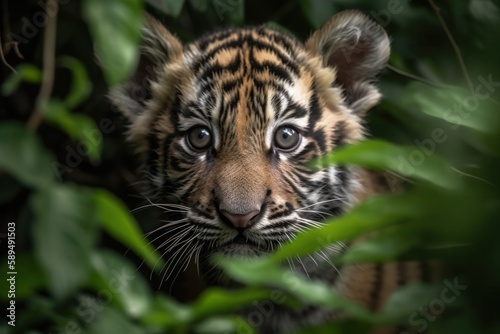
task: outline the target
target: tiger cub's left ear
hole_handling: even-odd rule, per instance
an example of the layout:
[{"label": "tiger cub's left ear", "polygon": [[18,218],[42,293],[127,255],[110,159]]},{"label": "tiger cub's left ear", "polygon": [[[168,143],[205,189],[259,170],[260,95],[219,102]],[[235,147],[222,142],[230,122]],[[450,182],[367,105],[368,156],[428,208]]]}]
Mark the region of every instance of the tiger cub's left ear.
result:
[{"label": "tiger cub's left ear", "polygon": [[374,79],[387,64],[390,54],[390,41],[383,28],[363,13],[355,10],[348,10],[339,13],[334,16],[320,29],[314,32],[306,43],[306,48],[313,54],[322,58],[324,66],[329,66],[336,70],[335,86],[342,88],[344,97],[349,107],[358,115],[362,115],[379,101],[381,95],[373,84]]}]

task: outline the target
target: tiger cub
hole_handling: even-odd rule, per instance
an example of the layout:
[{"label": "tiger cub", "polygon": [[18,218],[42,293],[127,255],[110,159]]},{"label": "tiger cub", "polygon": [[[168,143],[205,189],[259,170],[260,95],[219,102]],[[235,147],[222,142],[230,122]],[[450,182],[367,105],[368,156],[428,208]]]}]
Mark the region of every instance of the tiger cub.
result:
[{"label": "tiger cub", "polygon": [[[326,218],[340,215],[363,198],[375,192],[377,184],[368,172],[350,167],[334,166],[320,170],[308,170],[306,163],[344,145],[364,140],[363,120],[366,112],[378,102],[381,96],[374,82],[377,76],[386,65],[390,54],[390,41],[383,28],[360,12],[351,10],[338,13],[304,43],[287,34],[263,26],[259,27],[223,30],[208,34],[185,46],[156,20],[148,16],[142,31],[141,57],[136,71],[130,80],[109,93],[111,100],[129,120],[128,137],[144,160],[144,173],[158,203],[168,210],[181,212],[181,218],[171,223],[172,236],[161,245],[174,253],[166,268],[172,272],[191,259],[200,263],[200,274],[208,285],[231,285],[211,263],[216,254],[257,256],[271,252],[293,238],[296,233],[321,224]],[[314,254],[315,266],[290,262],[291,267],[313,279],[326,281],[344,295],[375,311],[379,310],[386,296],[396,287],[419,275],[422,268],[413,264],[364,265],[333,268],[328,258],[343,249],[342,245],[333,245],[323,253]],[[320,324],[336,315],[316,307],[294,312],[274,304],[272,315],[264,319],[257,330],[262,333],[288,332],[307,324]]]}]

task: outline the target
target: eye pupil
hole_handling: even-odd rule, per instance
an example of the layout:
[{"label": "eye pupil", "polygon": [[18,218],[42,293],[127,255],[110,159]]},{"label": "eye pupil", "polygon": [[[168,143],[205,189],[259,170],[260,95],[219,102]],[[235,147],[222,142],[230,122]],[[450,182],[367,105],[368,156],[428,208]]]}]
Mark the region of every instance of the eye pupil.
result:
[{"label": "eye pupil", "polygon": [[211,143],[211,135],[210,130],[205,127],[203,127],[199,126],[201,127],[196,127],[189,131],[188,135],[188,139],[189,143],[194,149],[201,150],[208,148],[208,147]]},{"label": "eye pupil", "polygon": [[282,127],[277,130],[275,137],[275,143],[278,148],[283,150],[288,151],[292,150],[297,147],[300,141],[300,136],[298,132],[294,128],[290,127]]}]

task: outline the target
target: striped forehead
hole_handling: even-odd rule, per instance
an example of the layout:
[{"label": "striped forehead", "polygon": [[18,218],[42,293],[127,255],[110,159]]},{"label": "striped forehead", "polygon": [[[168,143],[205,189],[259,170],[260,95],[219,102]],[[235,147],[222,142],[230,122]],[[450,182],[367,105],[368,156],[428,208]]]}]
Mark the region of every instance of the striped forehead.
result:
[{"label": "striped forehead", "polygon": [[[305,52],[301,44],[289,36],[264,28],[252,29],[230,30],[209,35],[188,47],[186,61],[194,73],[190,86],[191,91],[182,93],[190,96],[188,104],[195,105],[201,117],[219,133],[229,132],[231,136],[244,134],[250,132],[254,135],[260,130],[266,130],[271,126],[285,121],[294,116],[294,122],[301,122],[302,127],[307,126],[306,113],[312,94],[312,75],[300,66]],[[302,112],[295,112],[298,107]]]}]

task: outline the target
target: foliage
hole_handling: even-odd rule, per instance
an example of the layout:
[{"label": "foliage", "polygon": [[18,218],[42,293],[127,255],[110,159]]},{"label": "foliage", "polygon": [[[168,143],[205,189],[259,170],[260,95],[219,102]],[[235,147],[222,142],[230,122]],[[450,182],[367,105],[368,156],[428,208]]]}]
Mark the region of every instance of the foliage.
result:
[{"label": "foliage", "polygon": [[[274,299],[277,290],[283,303],[295,308],[307,304],[344,310],[351,320],[304,329],[304,333],[362,333],[379,324],[399,324],[420,332],[428,328],[431,333],[492,333],[500,331],[500,323],[492,306],[500,296],[500,251],[498,219],[500,206],[498,166],[500,162],[500,132],[499,101],[500,74],[497,64],[500,5],[492,0],[434,1],[441,11],[435,10],[433,1],[299,0],[284,2],[229,0],[59,1],[52,94],[43,93],[47,86],[47,36],[42,32],[55,12],[51,2],[43,6],[35,0],[17,4],[10,2],[3,19],[2,41],[6,58],[2,68],[0,119],[0,197],[2,225],[16,221],[15,246],[3,234],[1,244],[16,255],[14,270],[5,260],[0,265],[2,273],[16,271],[16,326],[0,325],[4,333],[76,333],[80,330],[90,333],[258,333],[250,320],[236,316],[236,311],[257,301]],[[145,9],[165,18],[166,25],[186,42],[217,26],[265,23],[288,31],[303,39],[339,10],[356,7],[371,14],[392,35],[391,67],[379,78],[384,100],[368,115],[368,127],[374,139],[337,150],[315,164],[355,164],[404,176],[407,185],[402,193],[374,196],[329,224],[300,234],[297,239],[270,255],[257,260],[221,259],[219,264],[228,276],[246,284],[241,289],[227,290],[212,287],[193,300],[176,301],[164,290],[157,292],[153,281],[164,262],[143,234],[159,226],[157,212],[150,209],[128,212],[142,203],[138,195],[131,172],[137,167],[121,135],[126,129],[103,97],[109,85],[115,85],[131,74],[137,61],[140,25]],[[343,264],[438,258],[450,268],[448,281],[413,285],[395,292],[380,314],[374,314],[346,300],[321,283],[309,281],[280,267],[278,263],[290,257],[305,255],[324,245],[349,240],[376,229],[376,235],[348,250],[338,262]],[[445,285],[458,280],[467,287],[464,293],[446,305],[447,316],[432,315],[422,312],[440,298]],[[8,307],[7,291],[2,290],[0,301]],[[15,46],[16,41],[24,60],[17,57]],[[13,75],[6,62],[16,67]],[[94,46],[100,66],[94,61]]]}]

